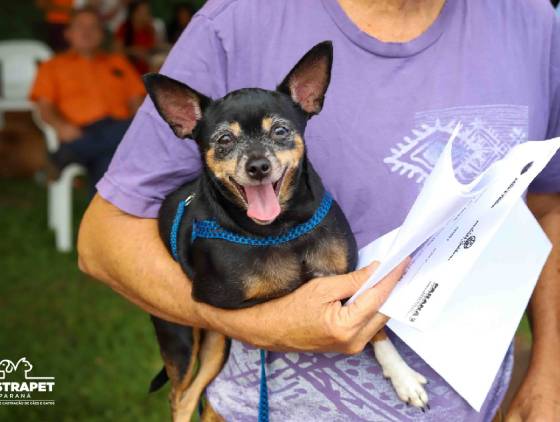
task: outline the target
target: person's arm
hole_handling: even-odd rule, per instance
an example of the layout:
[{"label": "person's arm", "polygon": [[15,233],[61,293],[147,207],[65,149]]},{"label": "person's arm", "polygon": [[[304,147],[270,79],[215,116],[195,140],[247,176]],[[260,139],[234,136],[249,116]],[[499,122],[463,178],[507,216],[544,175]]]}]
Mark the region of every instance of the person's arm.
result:
[{"label": "person's arm", "polygon": [[145,310],[164,319],[182,324],[215,330],[232,337],[269,350],[330,351],[349,353],[359,353],[388,319],[377,311],[403,273],[406,263],[402,264],[376,286],[367,292],[351,305],[342,307],[341,300],[350,296],[363,284],[375,269],[375,265],[346,275],[314,279],[287,296],[242,310],[222,310],[193,300],[191,296],[191,284],[178,265],[169,254],[159,237],[156,219],[138,218],[125,213],[97,195],[88,208],[81,225],[78,242],[79,264],[83,271],[104,282],[116,291]]},{"label": "person's arm", "polygon": [[528,308],[528,313],[531,325],[533,340],[532,350],[528,372],[515,396],[506,418],[507,422],[528,421],[555,421],[560,420],[560,269],[560,194],[556,193],[544,194],[529,194],[528,199],[528,204],[540,223],[543,229],[553,244],[553,249],[544,267],[534,292]]},{"label": "person's arm", "polygon": [[63,142],[70,142],[78,138],[82,135],[81,129],[64,118],[59,112],[55,105],[47,99],[43,98],[35,100],[42,120],[54,128],[60,141]]},{"label": "person's arm", "polygon": [[[560,421],[560,192],[560,153],[557,153],[534,181],[529,189],[528,204],[543,229],[553,244],[553,248],[539,279],[528,308],[533,337],[532,351],[528,371],[511,405],[506,420],[510,422],[527,421]],[[550,50],[540,53],[543,58],[542,71],[548,71],[548,79],[544,85],[548,92],[538,93],[551,102],[548,111],[548,126],[543,138],[548,139],[560,136],[560,18],[549,10],[550,27],[544,24],[539,26],[538,30],[550,32]]]}]

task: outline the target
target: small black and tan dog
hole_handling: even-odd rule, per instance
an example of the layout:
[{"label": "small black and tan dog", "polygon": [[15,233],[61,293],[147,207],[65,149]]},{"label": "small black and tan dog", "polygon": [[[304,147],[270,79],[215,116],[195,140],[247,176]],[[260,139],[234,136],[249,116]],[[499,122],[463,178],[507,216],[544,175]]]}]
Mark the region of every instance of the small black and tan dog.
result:
[{"label": "small black and tan dog", "polygon": [[[161,208],[159,221],[161,237],[192,283],[193,298],[217,307],[233,309],[247,307],[287,294],[314,277],[347,273],[355,268],[357,259],[356,244],[348,223],[337,203],[330,197],[306,156],[303,134],[309,118],[320,112],[330,80],[333,53],[331,42],[323,42],[311,49],[289,73],[275,91],[253,88],[237,90],[216,101],[206,97],[180,82],[158,74],[149,74],[144,77],[147,90],[159,113],[179,138],[192,138],[197,144],[203,159],[203,171],[199,178],[184,185],[166,198]],[[152,317],[165,366],[164,371],[152,382],[152,389],[157,389],[167,377],[172,381],[171,401],[173,417],[175,421],[189,421],[204,389],[221,369],[228,351],[228,340],[221,334],[175,324]],[[391,346],[383,332],[373,340]],[[396,358],[385,356],[388,366],[395,366]],[[417,404],[407,391],[406,401]],[[391,370],[383,369],[395,384]],[[198,359],[199,368],[193,371]]]}]

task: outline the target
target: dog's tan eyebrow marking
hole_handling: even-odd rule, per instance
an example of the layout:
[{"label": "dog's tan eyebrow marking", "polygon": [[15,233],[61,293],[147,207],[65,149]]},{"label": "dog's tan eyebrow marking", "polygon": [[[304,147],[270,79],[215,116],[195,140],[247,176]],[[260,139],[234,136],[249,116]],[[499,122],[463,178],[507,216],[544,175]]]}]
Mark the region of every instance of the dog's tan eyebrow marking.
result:
[{"label": "dog's tan eyebrow marking", "polygon": [[300,134],[296,134],[294,137],[294,144],[293,148],[291,148],[279,151],[276,154],[277,158],[285,165],[292,167],[296,167],[300,160],[303,155],[305,148],[303,140]]},{"label": "dog's tan eyebrow marking", "polygon": [[240,124],[236,121],[233,121],[228,124],[229,128],[233,134],[237,137],[239,137],[241,133],[241,128]]},{"label": "dog's tan eyebrow marking", "polygon": [[261,125],[264,132],[267,133],[269,132],[271,128],[273,123],[273,119],[270,117],[264,117],[262,120],[262,121]]}]

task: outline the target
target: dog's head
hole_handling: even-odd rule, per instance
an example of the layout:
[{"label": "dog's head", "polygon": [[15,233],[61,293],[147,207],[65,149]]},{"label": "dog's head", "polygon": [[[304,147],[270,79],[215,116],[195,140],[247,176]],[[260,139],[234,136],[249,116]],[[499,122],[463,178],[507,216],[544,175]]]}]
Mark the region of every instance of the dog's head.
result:
[{"label": "dog's head", "polygon": [[321,110],[329,82],[332,63],[332,43],[324,42],[312,48],[291,70],[275,91],[252,88],[236,90],[215,102],[182,83],[159,74],[148,74],[144,78],[148,92],[160,114],[179,138],[192,138],[197,142],[205,164],[205,169],[220,191],[231,201],[246,210],[248,216],[259,224],[269,224],[276,219],[292,196],[300,175],[300,170],[306,155],[303,136],[307,120]]}]

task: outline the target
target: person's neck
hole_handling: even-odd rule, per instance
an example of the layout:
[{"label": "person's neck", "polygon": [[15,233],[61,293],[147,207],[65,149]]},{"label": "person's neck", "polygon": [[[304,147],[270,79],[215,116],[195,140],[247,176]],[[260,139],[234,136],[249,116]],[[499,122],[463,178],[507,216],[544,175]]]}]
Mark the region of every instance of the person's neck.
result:
[{"label": "person's neck", "polygon": [[416,38],[428,29],[437,18],[446,0],[338,0],[339,4],[348,16],[361,30],[378,39],[385,42],[406,42]]},{"label": "person's neck", "polygon": [[94,58],[99,52],[100,51],[99,49],[87,50],[81,50],[73,48],[72,47],[71,51],[83,58],[90,59]]}]

